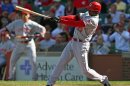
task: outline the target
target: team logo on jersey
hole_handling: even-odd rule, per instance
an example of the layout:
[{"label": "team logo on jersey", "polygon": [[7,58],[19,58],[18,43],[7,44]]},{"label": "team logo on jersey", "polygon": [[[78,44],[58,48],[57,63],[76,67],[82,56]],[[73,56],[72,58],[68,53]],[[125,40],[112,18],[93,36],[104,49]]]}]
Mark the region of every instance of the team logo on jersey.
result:
[{"label": "team logo on jersey", "polygon": [[93,5],[90,3],[89,6],[90,7]]},{"label": "team logo on jersey", "polygon": [[30,29],[26,27],[23,28],[24,32],[30,32]]},{"label": "team logo on jersey", "polygon": [[76,27],[79,29],[76,29],[80,32],[82,32],[84,28],[85,27]]}]

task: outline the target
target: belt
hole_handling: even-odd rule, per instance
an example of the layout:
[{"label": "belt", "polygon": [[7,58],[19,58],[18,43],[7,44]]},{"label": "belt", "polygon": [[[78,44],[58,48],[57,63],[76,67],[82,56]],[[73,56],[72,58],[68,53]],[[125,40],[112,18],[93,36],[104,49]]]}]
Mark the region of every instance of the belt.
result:
[{"label": "belt", "polygon": [[20,43],[27,44],[31,41],[20,41]]},{"label": "belt", "polygon": [[76,38],[73,38],[73,40],[78,42],[82,42],[84,41]]}]

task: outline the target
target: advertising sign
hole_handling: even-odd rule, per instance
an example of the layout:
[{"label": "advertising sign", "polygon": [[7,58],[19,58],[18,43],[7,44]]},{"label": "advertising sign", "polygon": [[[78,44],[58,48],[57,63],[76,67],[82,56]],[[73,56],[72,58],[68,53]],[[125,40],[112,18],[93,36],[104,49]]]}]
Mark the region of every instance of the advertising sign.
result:
[{"label": "advertising sign", "polygon": [[[40,55],[39,53],[37,56],[37,72],[38,80],[48,80],[49,76],[54,68],[59,59],[59,55],[55,56],[56,55],[49,55],[49,56],[42,54]],[[64,70],[61,74],[59,78],[59,80],[70,81],[84,81],[84,80],[86,81],[87,79],[85,75],[83,75],[77,62],[75,58],[73,58],[73,59],[70,63],[65,66]],[[32,70],[31,65],[29,60],[26,56],[22,56],[18,62],[17,61],[16,75],[16,79],[19,80],[32,80],[32,74],[31,76]]]}]

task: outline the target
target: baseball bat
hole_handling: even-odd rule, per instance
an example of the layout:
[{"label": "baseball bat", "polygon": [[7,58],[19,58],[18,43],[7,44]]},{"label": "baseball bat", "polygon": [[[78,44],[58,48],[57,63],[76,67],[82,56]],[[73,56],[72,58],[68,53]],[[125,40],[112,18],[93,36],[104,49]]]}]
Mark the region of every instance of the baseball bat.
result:
[{"label": "baseball bat", "polygon": [[51,17],[38,13],[28,9],[20,6],[15,6],[15,9],[20,11],[27,12],[31,14],[43,17],[47,18],[51,18]]},{"label": "baseball bat", "polygon": [[6,65],[3,71],[3,75],[2,80],[4,80],[6,76]]}]

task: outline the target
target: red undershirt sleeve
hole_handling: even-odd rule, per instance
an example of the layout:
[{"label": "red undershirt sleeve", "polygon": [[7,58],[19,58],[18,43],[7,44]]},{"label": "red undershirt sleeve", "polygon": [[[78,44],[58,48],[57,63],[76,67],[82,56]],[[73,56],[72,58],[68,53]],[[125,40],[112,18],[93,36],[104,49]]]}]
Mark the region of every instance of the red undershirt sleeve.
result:
[{"label": "red undershirt sleeve", "polygon": [[65,20],[76,20],[76,16],[74,15],[69,15],[67,16],[61,16],[60,19]]},{"label": "red undershirt sleeve", "polygon": [[68,16],[64,16],[60,17],[60,23],[70,26],[77,27],[85,27],[85,25],[83,21],[81,19],[77,20],[76,19],[74,15],[70,15]]}]

